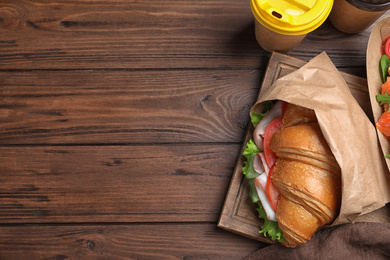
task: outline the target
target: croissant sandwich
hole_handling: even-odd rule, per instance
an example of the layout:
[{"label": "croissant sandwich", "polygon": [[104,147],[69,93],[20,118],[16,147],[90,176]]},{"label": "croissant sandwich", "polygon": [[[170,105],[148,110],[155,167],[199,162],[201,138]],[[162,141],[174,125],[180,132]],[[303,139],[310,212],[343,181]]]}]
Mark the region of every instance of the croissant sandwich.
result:
[{"label": "croissant sandwich", "polygon": [[281,101],[267,103],[267,112],[263,114],[252,113],[251,117],[255,127],[252,139],[247,143],[243,154],[247,159],[242,170],[250,186],[250,196],[253,202],[258,204],[259,217],[264,219],[264,224],[259,231],[288,247],[295,247],[309,241],[318,228],[334,221],[339,212],[341,200],[341,170],[336,160],[323,136],[313,110],[308,109]]}]

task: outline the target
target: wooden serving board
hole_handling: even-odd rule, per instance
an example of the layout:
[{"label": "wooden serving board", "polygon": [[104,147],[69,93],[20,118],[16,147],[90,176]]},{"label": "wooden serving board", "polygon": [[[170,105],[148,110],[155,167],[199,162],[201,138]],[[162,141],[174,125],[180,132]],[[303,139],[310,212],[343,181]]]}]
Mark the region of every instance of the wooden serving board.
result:
[{"label": "wooden serving board", "polygon": [[[245,178],[242,173],[244,157],[240,156],[237,161],[232,178],[218,224],[218,226],[226,230],[257,240],[268,243],[274,243],[271,239],[264,236],[258,232],[263,222],[258,216],[256,208],[256,204],[252,203],[248,195],[249,189]],[[262,86],[272,85],[275,80],[296,70],[308,62],[289,56],[277,53],[273,53],[270,59],[266,73],[263,80]],[[341,72],[350,89],[352,94],[358,102],[368,117],[373,123],[373,119],[366,79],[361,78],[345,73]],[[366,222],[386,222],[390,223],[390,205],[368,214],[360,216],[357,221]],[[243,152],[245,145],[252,135],[253,129],[252,124],[248,130],[244,141],[242,145],[240,155]]]}]

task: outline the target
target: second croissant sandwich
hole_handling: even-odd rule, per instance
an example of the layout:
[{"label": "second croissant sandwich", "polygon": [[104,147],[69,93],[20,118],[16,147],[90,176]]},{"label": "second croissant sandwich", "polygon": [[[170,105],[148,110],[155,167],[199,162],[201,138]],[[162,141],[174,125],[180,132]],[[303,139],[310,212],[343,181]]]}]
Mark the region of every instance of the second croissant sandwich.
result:
[{"label": "second croissant sandwich", "polygon": [[[244,152],[248,161],[244,173],[252,188],[255,188],[256,194],[251,194],[252,200],[257,196],[261,204],[259,212],[262,210],[266,213],[259,216],[263,218],[267,217],[265,226],[270,226],[269,222],[273,223],[282,234],[276,239],[288,247],[295,247],[308,241],[319,227],[332,223],[337,216],[340,208],[341,194],[341,170],[326,141],[323,136],[315,115],[314,111],[298,106],[278,101],[257,125],[253,134],[253,142],[248,143]],[[248,148],[255,144],[259,151],[251,158],[248,154]],[[271,236],[275,231],[267,227],[262,227]]]}]

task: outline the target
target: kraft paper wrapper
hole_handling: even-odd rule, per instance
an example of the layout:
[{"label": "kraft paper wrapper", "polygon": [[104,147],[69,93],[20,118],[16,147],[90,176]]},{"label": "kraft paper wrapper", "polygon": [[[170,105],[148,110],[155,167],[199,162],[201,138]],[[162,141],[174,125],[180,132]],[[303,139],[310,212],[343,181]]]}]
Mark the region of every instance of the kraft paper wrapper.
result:
[{"label": "kraft paper wrapper", "polygon": [[[390,17],[380,20],[375,26],[371,33],[367,49],[367,56],[366,62],[367,68],[367,79],[372,110],[373,110],[374,121],[377,122],[379,118],[383,112],[383,107],[381,107],[376,99],[376,96],[379,92],[380,94],[382,82],[380,68],[380,61],[382,54],[382,45],[385,40],[390,36]],[[377,129],[378,136],[382,150],[383,156],[384,156],[390,153],[390,138],[386,137]],[[387,166],[390,170],[390,159],[386,159]]]},{"label": "kraft paper wrapper", "polygon": [[384,206],[390,199],[390,184],[389,173],[379,146],[375,128],[352,95],[345,81],[329,58],[326,53],[322,53],[299,69],[277,80],[273,85],[264,87],[261,91],[259,101],[252,107],[251,112],[255,111],[260,112],[264,101],[271,100],[281,100],[314,110],[323,134],[341,168],[342,193],[341,206],[339,215],[332,225],[353,222],[359,215],[368,213]]}]

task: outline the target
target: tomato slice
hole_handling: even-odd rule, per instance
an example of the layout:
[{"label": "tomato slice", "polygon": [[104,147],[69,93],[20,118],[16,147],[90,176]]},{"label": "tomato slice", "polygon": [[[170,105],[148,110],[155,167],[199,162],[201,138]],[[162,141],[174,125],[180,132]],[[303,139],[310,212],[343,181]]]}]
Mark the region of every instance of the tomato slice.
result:
[{"label": "tomato slice", "polygon": [[389,36],[386,40],[385,44],[384,49],[385,54],[390,58],[390,38]]},{"label": "tomato slice", "polygon": [[376,123],[376,126],[380,132],[381,132],[386,136],[390,136],[390,112],[384,112]]},{"label": "tomato slice", "polygon": [[274,186],[271,179],[274,172],[274,164],[270,169],[269,173],[267,177],[266,190],[266,194],[270,202],[272,208],[276,213],[278,202],[280,197],[280,193],[279,192]]},{"label": "tomato slice", "polygon": [[274,119],[267,127],[265,131],[264,138],[264,153],[267,165],[271,168],[275,162],[276,160],[276,155],[270,148],[270,144],[273,134],[281,130],[282,122],[282,117],[277,117],[279,118]]}]

